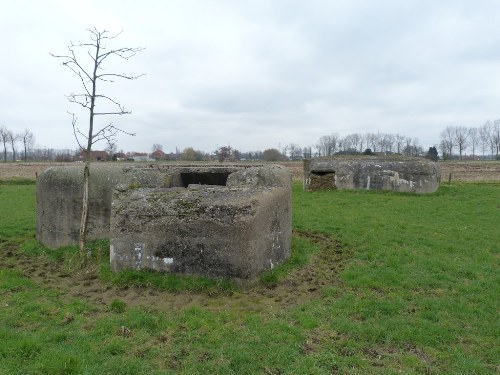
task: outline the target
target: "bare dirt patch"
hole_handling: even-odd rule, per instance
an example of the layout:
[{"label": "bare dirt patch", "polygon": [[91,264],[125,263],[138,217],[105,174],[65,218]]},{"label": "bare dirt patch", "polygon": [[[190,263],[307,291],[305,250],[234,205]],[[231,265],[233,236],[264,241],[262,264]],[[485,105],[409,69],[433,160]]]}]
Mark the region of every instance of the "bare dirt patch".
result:
[{"label": "bare dirt patch", "polygon": [[324,234],[300,232],[296,234],[318,244],[320,249],[312,255],[307,265],[293,271],[283,280],[273,287],[268,287],[259,283],[239,289],[230,295],[211,296],[206,294],[189,292],[175,293],[149,288],[130,287],[126,288],[117,287],[99,279],[97,267],[89,267],[73,272],[66,271],[62,264],[40,257],[21,255],[17,245],[7,245],[0,253],[0,264],[7,268],[20,271],[24,275],[39,284],[50,289],[58,289],[66,299],[82,298],[98,308],[107,309],[113,300],[117,299],[124,302],[128,307],[143,306],[150,309],[163,310],[176,310],[188,307],[201,306],[210,311],[232,310],[278,313],[283,308],[300,304],[321,297],[323,288],[340,283],[338,275],[350,253],[335,240]]},{"label": "bare dirt patch", "polygon": [[38,174],[50,167],[54,166],[75,165],[75,163],[24,163],[18,162],[16,163],[0,163],[0,180],[17,179],[15,178],[30,179],[35,180]]},{"label": "bare dirt patch", "polygon": [[451,174],[451,181],[464,181],[473,182],[500,181],[500,162],[496,161],[451,161],[449,162],[442,162],[438,163],[442,174],[442,183],[448,182]]}]

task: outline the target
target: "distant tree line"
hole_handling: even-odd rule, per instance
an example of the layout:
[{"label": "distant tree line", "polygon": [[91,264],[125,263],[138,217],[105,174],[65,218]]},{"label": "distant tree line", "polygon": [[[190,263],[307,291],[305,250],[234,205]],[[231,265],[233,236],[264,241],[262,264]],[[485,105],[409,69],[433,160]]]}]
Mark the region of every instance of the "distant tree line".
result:
[{"label": "distant tree line", "polygon": [[315,152],[314,156],[329,156],[341,154],[383,153],[386,154],[400,154],[408,156],[421,156],[423,153],[423,149],[417,138],[411,138],[400,134],[378,133],[355,133],[342,137],[335,134],[321,136],[318,141],[314,146]]},{"label": "distant tree line", "polygon": [[[22,157],[24,161],[28,161],[28,156],[32,151],[34,144],[35,139],[33,134],[30,130],[26,129],[22,132],[18,133],[14,133],[10,130],[4,126],[0,126],[0,144],[2,148],[3,161],[6,162],[8,161],[8,156],[10,156],[10,160],[15,161]],[[18,154],[18,146],[21,150],[21,154]]]},{"label": "distant tree line", "polygon": [[[417,139],[398,134],[376,133],[353,133],[343,137],[334,134],[321,136],[315,145],[303,147],[295,143],[291,143],[283,147],[252,151],[241,151],[229,145],[219,147],[211,153],[190,147],[168,153],[163,152],[163,147],[160,143],[153,145],[151,154],[143,153],[117,151],[116,143],[108,142],[105,151],[109,156],[106,160],[125,160],[134,155],[145,155],[157,160],[208,161],[271,161],[300,160],[304,158],[350,154],[399,154],[407,156],[417,156],[426,157],[435,161],[439,160],[438,149],[443,160],[462,159],[469,153],[468,158],[495,159],[500,159],[500,120],[488,121],[483,125],[479,127],[448,126],[441,132],[439,146],[431,146],[426,153]],[[21,160],[70,162],[80,160],[80,151],[68,149],[60,150],[34,146],[35,137],[32,132],[27,129],[20,133],[15,134],[2,125],[0,129],[0,160],[7,161]]]},{"label": "distant tree line", "polygon": [[458,157],[461,161],[468,150],[470,150],[472,158],[477,157],[478,152],[482,155],[482,159],[491,158],[500,159],[499,155],[500,151],[500,119],[492,121],[488,120],[486,123],[479,127],[449,126],[444,129],[440,135],[440,142],[439,147],[441,151],[443,159],[447,160]]}]

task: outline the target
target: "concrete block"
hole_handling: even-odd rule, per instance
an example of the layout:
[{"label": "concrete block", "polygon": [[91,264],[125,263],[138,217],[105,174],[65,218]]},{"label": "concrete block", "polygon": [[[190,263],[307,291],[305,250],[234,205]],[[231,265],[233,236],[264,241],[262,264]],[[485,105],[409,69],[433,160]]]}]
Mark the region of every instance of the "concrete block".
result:
[{"label": "concrete block", "polygon": [[114,271],[129,269],[149,269],[164,272],[204,275],[211,277],[226,277],[249,280],[254,278],[263,271],[274,267],[290,256],[291,239],[291,176],[285,168],[278,166],[257,166],[257,167],[234,169],[211,167],[180,168],[169,175],[169,188],[131,188],[122,184],[115,189],[111,213],[111,266]]}]

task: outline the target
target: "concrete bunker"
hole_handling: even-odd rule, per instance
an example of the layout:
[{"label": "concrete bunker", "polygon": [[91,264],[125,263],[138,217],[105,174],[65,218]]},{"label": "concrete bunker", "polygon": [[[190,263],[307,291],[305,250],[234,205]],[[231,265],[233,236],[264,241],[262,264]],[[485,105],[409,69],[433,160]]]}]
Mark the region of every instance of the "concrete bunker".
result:
[{"label": "concrete bunker", "polygon": [[[137,167],[94,167],[91,174],[90,196],[96,203],[90,207],[89,221],[95,224],[89,228],[89,239],[110,238],[110,265],[115,272],[126,269],[148,269],[164,272],[195,274],[213,277],[227,277],[245,279],[255,278],[263,270],[270,269],[290,256],[291,240],[291,176],[286,168],[274,165],[258,166],[245,165],[209,166],[152,165]],[[46,246],[53,248],[77,243],[81,209],[82,166],[70,168],[50,168],[40,175],[37,182],[37,239]]]},{"label": "concrete bunker", "polygon": [[439,186],[441,174],[439,169],[435,163],[427,159],[396,156],[340,156],[336,157],[311,159],[304,160],[304,189],[310,191],[329,189],[354,189],[377,190],[390,190],[403,192],[430,193],[436,191]]},{"label": "concrete bunker", "polygon": [[291,235],[291,180],[289,172],[281,166],[258,166],[230,172],[208,167],[200,171],[180,172],[183,187],[142,188],[132,189],[122,184],[117,186],[113,198],[111,221],[110,261],[113,271],[128,269],[149,269],[164,272],[204,275],[211,277],[228,277],[240,279],[253,279],[264,270],[272,268],[290,256]]}]

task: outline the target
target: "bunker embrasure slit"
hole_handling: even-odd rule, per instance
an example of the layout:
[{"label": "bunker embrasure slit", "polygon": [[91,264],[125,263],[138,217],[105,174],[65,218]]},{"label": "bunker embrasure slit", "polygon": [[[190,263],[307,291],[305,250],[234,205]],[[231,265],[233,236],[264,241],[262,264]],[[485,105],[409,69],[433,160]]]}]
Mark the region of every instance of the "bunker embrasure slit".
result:
[{"label": "bunker embrasure slit", "polygon": [[327,170],[329,171],[311,171],[311,174],[318,176],[324,176],[330,174],[335,174],[335,171],[331,170]]},{"label": "bunker embrasure slit", "polygon": [[310,172],[310,181],[309,185],[313,187],[314,190],[332,189],[336,189],[335,176],[335,170],[316,170]]},{"label": "bunker embrasure slit", "polygon": [[181,172],[180,174],[182,186],[187,188],[190,184],[209,185],[226,186],[228,176],[232,173],[228,172]]}]

